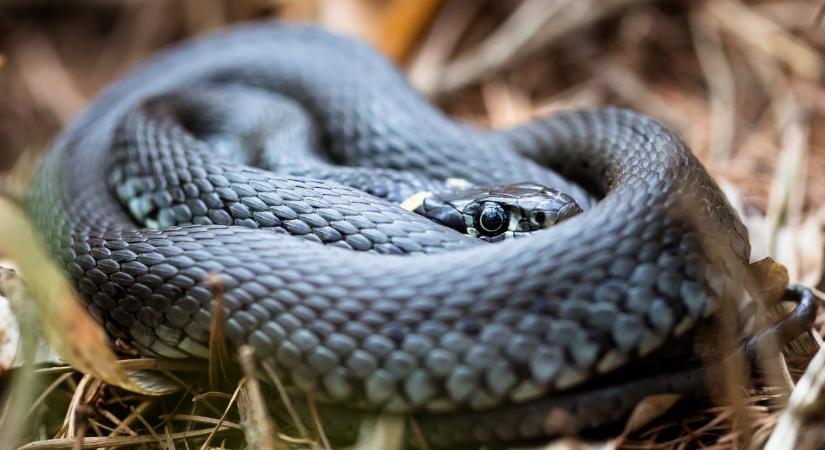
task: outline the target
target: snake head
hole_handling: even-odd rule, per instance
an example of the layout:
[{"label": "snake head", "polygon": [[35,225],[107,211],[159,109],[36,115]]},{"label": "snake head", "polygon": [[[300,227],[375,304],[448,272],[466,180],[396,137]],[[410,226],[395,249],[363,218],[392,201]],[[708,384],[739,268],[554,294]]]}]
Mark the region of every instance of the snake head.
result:
[{"label": "snake head", "polygon": [[415,211],[433,221],[474,237],[490,242],[495,242],[509,238],[522,237],[539,230],[548,228],[581,212],[581,208],[573,198],[557,190],[533,183],[520,183],[510,185],[459,190],[446,194],[429,196]]}]

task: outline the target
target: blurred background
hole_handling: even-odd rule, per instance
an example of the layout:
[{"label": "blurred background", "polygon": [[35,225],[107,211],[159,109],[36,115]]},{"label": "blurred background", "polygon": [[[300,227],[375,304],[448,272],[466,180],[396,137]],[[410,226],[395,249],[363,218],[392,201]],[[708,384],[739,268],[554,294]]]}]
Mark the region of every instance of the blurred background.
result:
[{"label": "blurred background", "polygon": [[[234,0],[0,0],[0,189],[22,195],[24,183],[52,138],[106,85],[155,52],[178,41],[241,21],[277,19],[312,23],[368,41],[400,65],[415,86],[447,112],[459,118],[495,128],[510,127],[534,116],[566,109],[620,104],[648,114],[680,133],[724,189],[750,230],[754,260],[770,255],[788,267],[791,280],[822,288],[825,210],[825,0]],[[691,430],[690,416],[671,423],[676,448],[701,441],[723,449],[737,446],[726,409],[712,409],[700,414],[701,424]],[[753,394],[756,443],[765,443],[781,412],[779,408],[762,406],[771,396]],[[798,376],[809,362],[810,353],[789,361],[790,372]],[[637,445],[647,448],[650,443],[642,432]],[[821,336],[825,316],[816,321]]]},{"label": "blurred background", "polygon": [[313,23],[367,40],[403,67],[414,85],[454,116],[493,127],[506,127],[554,110],[611,104],[627,106],[649,114],[679,132],[723,186],[751,229],[756,258],[772,254],[789,267],[793,279],[817,285],[822,271],[822,208],[825,204],[825,89],[822,80],[825,33],[823,0],[299,0],[0,0],[0,169],[8,170],[14,164],[30,168],[53,136],[106,85],[157,50],[187,38],[240,21],[278,19]]}]

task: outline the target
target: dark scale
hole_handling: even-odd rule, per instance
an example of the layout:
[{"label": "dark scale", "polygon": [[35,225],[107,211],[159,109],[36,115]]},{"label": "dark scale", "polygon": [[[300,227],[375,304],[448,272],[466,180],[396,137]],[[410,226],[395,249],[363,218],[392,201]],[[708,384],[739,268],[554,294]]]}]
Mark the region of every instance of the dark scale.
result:
[{"label": "dark scale", "polygon": [[[232,345],[250,344],[259,358],[275,364],[291,387],[316,395],[327,435],[344,440],[351,438],[362,415],[383,410],[414,413],[423,434],[435,446],[552,436],[620,420],[648,394],[687,390],[699,381],[684,374],[652,372],[647,378],[614,383],[614,374],[637,366],[669,368],[682,363],[695,330],[711,327],[710,314],[732,307],[741,287],[750,251],[745,230],[713,181],[677,137],[647,117],[617,108],[579,111],[541,118],[511,130],[480,132],[448,119],[417,95],[391,65],[364,45],[306,26],[257,24],[207,37],[160,55],[112,86],[57,139],[36,180],[30,204],[32,216],[74,280],[90,312],[111,334],[147,354],[174,358],[207,356],[214,282],[224,291],[225,332]],[[567,412],[569,429],[559,430],[552,421],[536,420],[557,409]]]}]

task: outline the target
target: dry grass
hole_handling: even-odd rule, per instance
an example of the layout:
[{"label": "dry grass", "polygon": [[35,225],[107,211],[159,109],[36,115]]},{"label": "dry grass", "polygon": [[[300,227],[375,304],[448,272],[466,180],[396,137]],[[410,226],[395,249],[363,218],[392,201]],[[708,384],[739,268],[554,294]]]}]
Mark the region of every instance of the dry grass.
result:
[{"label": "dry grass", "polygon": [[[48,140],[104,85],[160,47],[230,22],[278,16],[288,20],[312,21],[369,40],[403,65],[416,86],[456,117],[504,128],[536,115],[569,108],[618,104],[648,113],[679,132],[720,183],[750,230],[755,260],[770,255],[787,267],[791,280],[822,288],[825,206],[825,57],[825,2],[812,0],[716,0],[702,1],[604,0],[444,1],[312,0],[182,0],[155,2],[81,0],[71,3],[0,1],[0,171],[17,161],[17,171],[0,177],[3,190],[21,199],[25,179]],[[213,358],[207,368],[143,359],[102,360],[98,332],[81,325],[82,339],[74,340],[75,368],[23,366],[0,375],[7,394],[0,410],[0,448],[98,448],[137,447],[198,448],[329,448],[319,420],[302,423],[274,367],[255,367],[242,350],[240,382],[226,387],[217,382],[228,369],[225,356]],[[806,342],[785,350],[777,379],[740,391],[740,406],[683,405],[650,422],[671,404],[668,398],[646,401],[620,437],[597,445],[601,448],[804,448],[821,446],[825,355],[821,341],[825,320],[821,317]],[[5,203],[0,212],[1,252],[17,261],[21,270],[43,264],[16,239],[26,223],[13,223],[23,213]],[[386,418],[365,426],[357,448],[394,448],[404,427],[416,432],[415,424]],[[16,293],[17,277],[4,271],[2,285],[9,297],[30,296],[41,301],[70,297],[57,281],[30,285],[31,293]],[[33,356],[38,332],[25,332],[21,353]],[[27,301],[16,300],[24,331],[34,330],[38,321],[20,310]],[[281,398],[282,405],[268,410],[263,403],[266,396]],[[582,448],[580,443],[564,440],[547,448]],[[153,391],[140,394],[116,386],[134,387],[131,382]],[[217,356],[225,352],[215,341],[209,350]],[[45,334],[61,334],[49,325]]]}]

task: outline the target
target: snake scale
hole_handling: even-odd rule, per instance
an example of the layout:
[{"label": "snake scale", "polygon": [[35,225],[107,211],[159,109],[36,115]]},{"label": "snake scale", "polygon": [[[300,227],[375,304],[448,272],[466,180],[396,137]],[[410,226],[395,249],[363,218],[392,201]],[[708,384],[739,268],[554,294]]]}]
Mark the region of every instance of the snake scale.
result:
[{"label": "snake scale", "polygon": [[[715,183],[680,139],[648,117],[626,110],[611,108],[566,112],[536,119],[513,129],[491,132],[452,121],[417,94],[395,68],[364,44],[308,26],[253,23],[185,43],[158,55],[111,86],[57,138],[34,185],[30,212],[79,290],[88,309],[110,334],[147,354],[173,358],[206,357],[213,296],[205,280],[217,273],[225,290],[225,333],[232,345],[249,344],[259,359],[272,361],[295,392],[312,392],[327,410],[327,433],[344,435],[349,422],[367,410],[415,414],[424,436],[436,445],[528,439],[591,428],[622,418],[644,395],[678,388],[687,375],[669,371],[691,358],[699,330],[716,330],[720,311],[730,308],[740,290],[750,252],[746,231]],[[395,202],[415,190],[442,189],[452,177],[480,187],[530,181],[567,193],[586,211],[527,237],[486,244],[401,208]],[[246,142],[267,143],[272,138],[287,150],[285,159],[267,152],[237,156]],[[269,118],[274,111],[291,111],[304,118],[289,126],[291,113]],[[564,429],[549,413],[564,411]],[[371,196],[356,186],[375,186]],[[259,138],[254,131],[275,123]],[[249,164],[275,158],[258,168]]]}]

